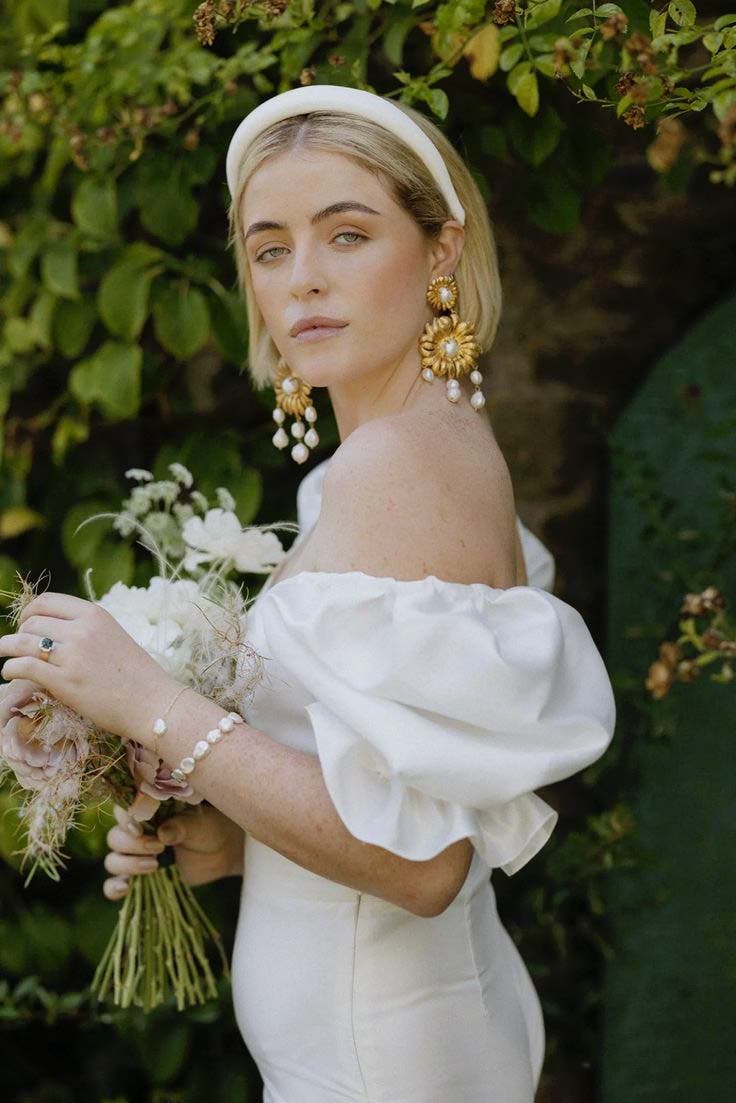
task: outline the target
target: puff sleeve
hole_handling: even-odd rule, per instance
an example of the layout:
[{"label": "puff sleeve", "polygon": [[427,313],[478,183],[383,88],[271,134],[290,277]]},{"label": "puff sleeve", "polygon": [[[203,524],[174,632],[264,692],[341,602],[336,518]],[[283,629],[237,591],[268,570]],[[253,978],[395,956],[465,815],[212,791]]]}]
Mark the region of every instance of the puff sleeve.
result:
[{"label": "puff sleeve", "polygon": [[483,584],[450,583],[431,576],[411,582],[356,573],[306,572],[288,578],[264,595],[264,627],[269,648],[313,700],[306,706],[327,788],[344,826],[357,838],[413,860],[427,860],[460,838],[469,837],[489,867],[514,874],[546,843],[558,816],[533,790],[572,775],[602,756],[614,734],[615,700],[604,662],[579,612],[539,586],[494,589]]}]

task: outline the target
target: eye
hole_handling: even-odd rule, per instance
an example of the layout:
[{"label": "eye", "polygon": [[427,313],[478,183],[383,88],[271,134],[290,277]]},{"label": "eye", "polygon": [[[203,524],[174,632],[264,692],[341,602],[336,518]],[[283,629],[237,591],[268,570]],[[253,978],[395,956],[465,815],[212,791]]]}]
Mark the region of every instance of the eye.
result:
[{"label": "eye", "polygon": [[[364,235],[354,231],[343,231],[337,234],[336,233],[334,240],[340,237],[347,236],[361,240],[367,240],[366,235]],[[285,247],[272,247],[265,250],[255,257],[256,262],[261,262],[269,254],[284,248]],[[348,242],[348,244],[357,244],[357,240],[356,242]]]}]

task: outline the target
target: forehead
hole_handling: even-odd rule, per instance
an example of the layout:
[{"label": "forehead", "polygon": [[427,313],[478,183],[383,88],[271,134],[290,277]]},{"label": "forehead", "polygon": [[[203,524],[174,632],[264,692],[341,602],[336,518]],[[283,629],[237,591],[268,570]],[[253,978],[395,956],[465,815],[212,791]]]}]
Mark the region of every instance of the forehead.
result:
[{"label": "forehead", "polygon": [[301,148],[270,155],[252,174],[244,190],[241,208],[244,215],[264,215],[275,213],[261,208],[272,207],[278,201],[288,200],[290,210],[312,210],[349,195],[374,205],[383,201],[384,210],[386,198],[391,198],[389,190],[379,176],[348,155],[317,148]]}]

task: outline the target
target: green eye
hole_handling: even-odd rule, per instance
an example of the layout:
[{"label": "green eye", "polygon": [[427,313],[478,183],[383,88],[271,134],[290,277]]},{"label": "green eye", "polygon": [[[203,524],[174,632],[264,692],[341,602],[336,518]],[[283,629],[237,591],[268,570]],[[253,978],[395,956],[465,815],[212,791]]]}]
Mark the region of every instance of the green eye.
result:
[{"label": "green eye", "polygon": [[[354,231],[343,231],[334,236],[336,237],[332,240],[335,240],[340,237],[347,236],[361,240],[366,240],[366,236]],[[285,247],[272,247],[265,250],[255,258],[256,262],[260,262],[269,254],[284,248]],[[358,242],[350,242],[347,244],[353,244]]]}]

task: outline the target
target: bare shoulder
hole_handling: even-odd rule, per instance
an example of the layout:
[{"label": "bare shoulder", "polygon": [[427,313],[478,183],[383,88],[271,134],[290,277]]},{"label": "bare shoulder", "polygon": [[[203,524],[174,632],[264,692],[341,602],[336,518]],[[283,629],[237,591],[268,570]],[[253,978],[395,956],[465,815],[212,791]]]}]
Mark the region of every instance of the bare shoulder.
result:
[{"label": "bare shoulder", "polygon": [[[518,583],[518,537],[513,489],[509,469],[490,429],[485,433],[473,423],[408,415],[375,419],[357,428],[338,448],[324,477],[320,518],[309,539],[306,569],[342,572],[356,570],[375,576],[410,580],[433,575],[448,581],[484,583],[504,588]],[[468,426],[467,436],[460,436],[464,424]]]}]

